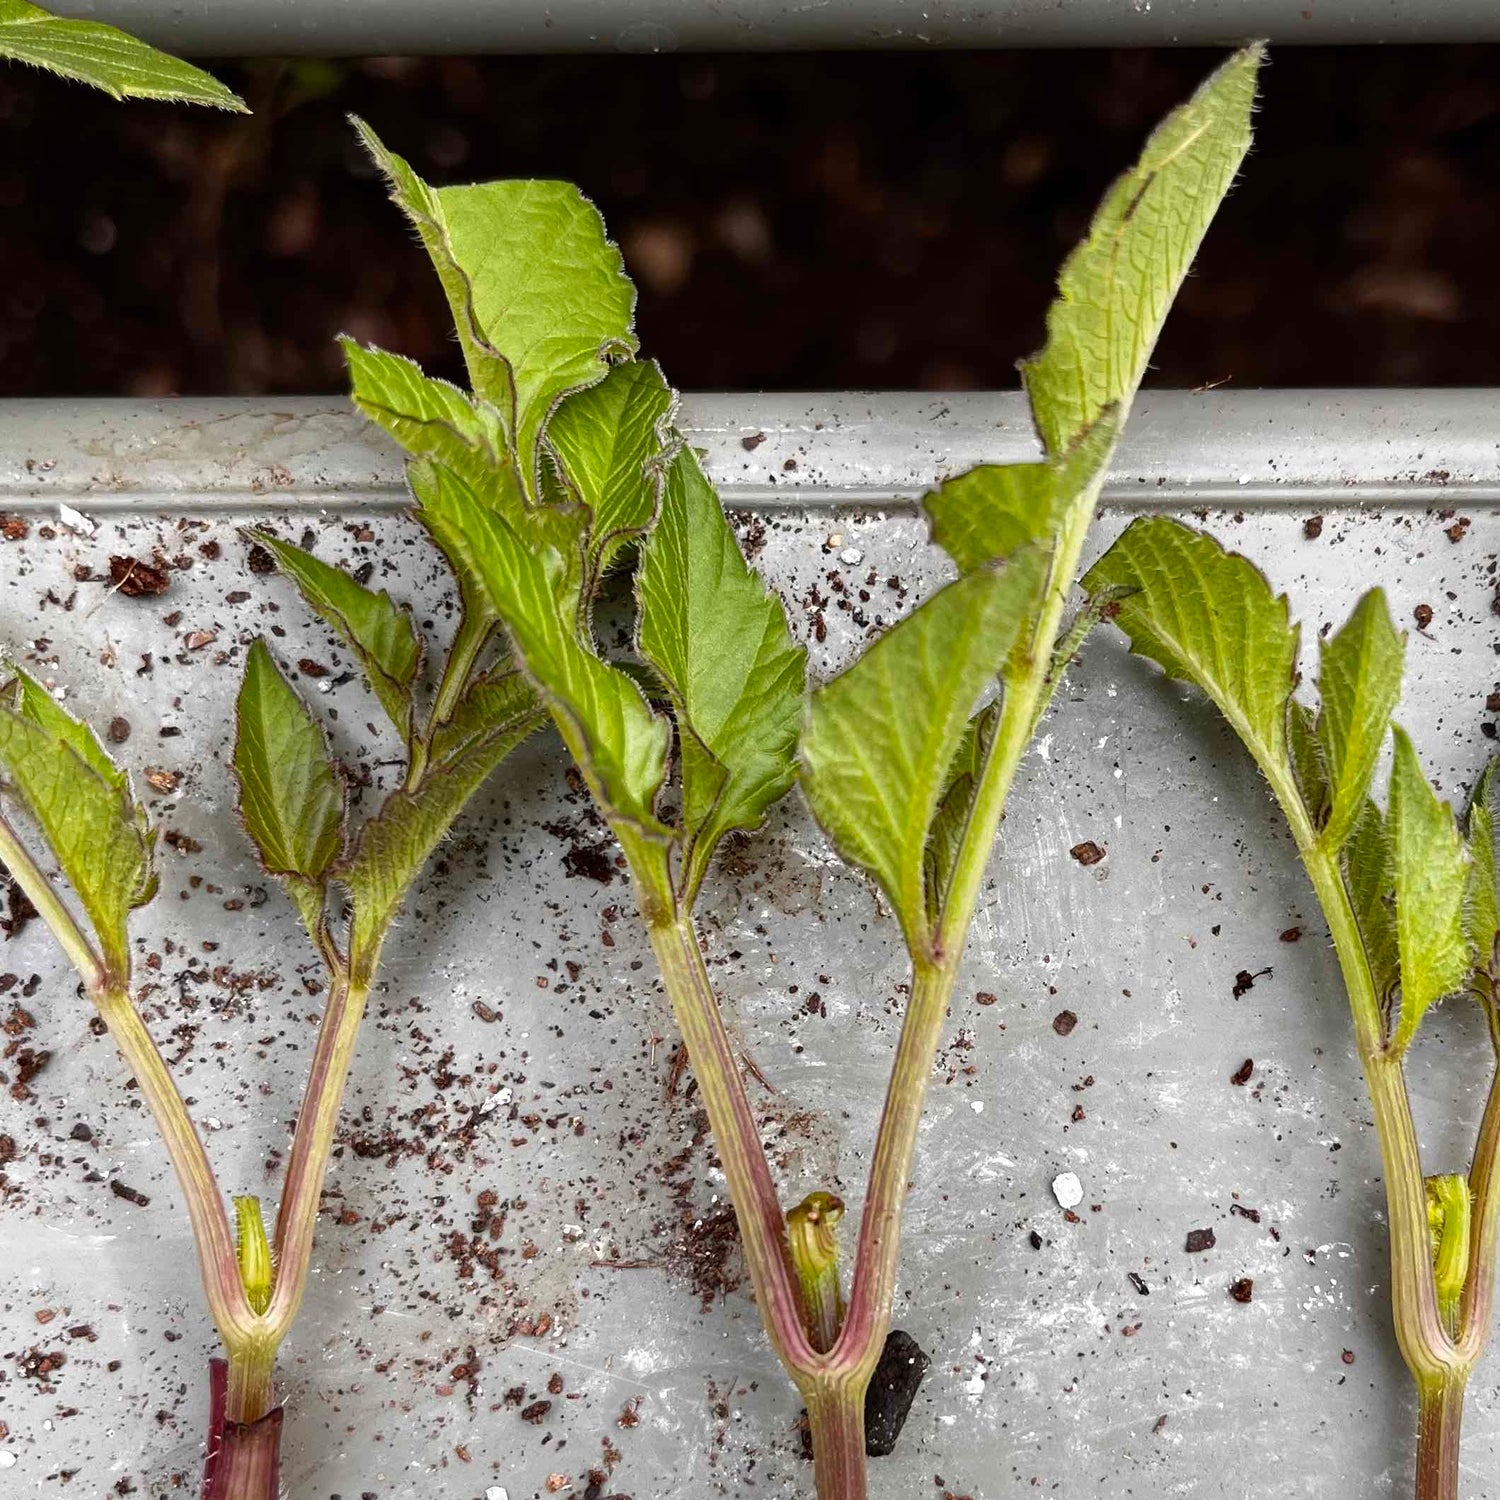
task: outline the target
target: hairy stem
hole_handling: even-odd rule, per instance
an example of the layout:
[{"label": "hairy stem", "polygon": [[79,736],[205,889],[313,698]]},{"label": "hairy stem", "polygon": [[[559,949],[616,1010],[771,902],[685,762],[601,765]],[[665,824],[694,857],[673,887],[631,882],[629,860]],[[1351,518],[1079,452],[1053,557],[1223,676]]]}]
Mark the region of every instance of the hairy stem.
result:
[{"label": "hairy stem", "polygon": [[42,873],[30,852],[5,819],[0,816],[0,860],[52,933],[55,940],[91,994],[103,988],[106,981],[104,966],[95,949],[52,884]]},{"label": "hairy stem", "polygon": [[864,1414],[864,1386],[847,1379],[825,1380],[807,1394],[808,1412],[813,1452],[817,1500],[865,1500],[867,1492]]},{"label": "hairy stem", "polygon": [[353,1052],[368,993],[368,976],[374,969],[374,956],[356,965],[340,965],[334,972],[299,1113],[279,1209],[275,1235],[275,1285],[266,1319],[277,1341],[283,1337],[296,1315],[304,1293],[320,1199]]},{"label": "hairy stem", "polygon": [[1354,1017],[1357,1050],[1363,1068],[1376,1125],[1386,1193],[1389,1230],[1392,1304],[1397,1340],[1408,1367],[1419,1381],[1447,1377],[1465,1364],[1443,1326],[1435,1284],[1427,1211],[1426,1186],[1401,1058],[1385,1048],[1380,1009],[1358,925],[1337,860],[1320,849],[1295,787],[1283,773],[1284,785],[1272,784],[1288,818],[1330,929]]},{"label": "hairy stem", "polygon": [[1461,1427],[1467,1374],[1419,1382],[1418,1448],[1415,1489],[1416,1500],[1458,1500]]},{"label": "hairy stem", "polygon": [[856,1382],[861,1399],[878,1360],[889,1324],[899,1258],[902,1217],[925,1095],[954,980],[955,964],[937,966],[917,965],[878,1131],[866,1194],[853,1283],[843,1329],[832,1355],[837,1366]]},{"label": "hairy stem", "polygon": [[256,1320],[241,1286],[236,1246],[220,1191],[203,1145],[165,1061],[125,989],[111,986],[91,996],[121,1055],[133,1075],[161,1135],[186,1202],[194,1234],[206,1297],[212,1317],[227,1345],[251,1336]]},{"label": "hairy stem", "polygon": [[805,1332],[777,1194],[733,1048],[711,986],[690,916],[680,911],[649,923],[649,936],[708,1116],[733,1200],[747,1262],[763,1322],[775,1350],[795,1379],[819,1362]]},{"label": "hairy stem", "polygon": [[[1476,1361],[1488,1339],[1493,1314],[1497,1247],[1497,1225],[1500,1221],[1500,1066],[1492,1077],[1468,1180],[1473,1198],[1469,1263],[1460,1310],[1460,1348],[1466,1359]],[[1496,1052],[1500,1055],[1500,1040],[1496,1041]],[[1493,1026],[1494,1007],[1489,1006]]]},{"label": "hairy stem", "polygon": [[458,630],[444,664],[440,681],[425,728],[413,741],[405,784],[407,791],[414,791],[421,782],[429,766],[432,742],[438,730],[451,719],[468,685],[479,657],[494,630],[493,619],[466,600]]}]

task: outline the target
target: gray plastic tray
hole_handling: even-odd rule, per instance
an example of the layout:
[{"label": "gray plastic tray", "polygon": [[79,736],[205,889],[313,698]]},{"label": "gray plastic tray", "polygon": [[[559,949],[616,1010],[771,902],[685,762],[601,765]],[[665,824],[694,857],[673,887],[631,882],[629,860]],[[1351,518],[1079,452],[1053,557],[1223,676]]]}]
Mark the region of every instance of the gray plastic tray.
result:
[{"label": "gray plastic tray", "polygon": [[[1383,1496],[1410,1488],[1414,1404],[1391,1338],[1377,1154],[1335,965],[1287,836],[1245,756],[1212,713],[1098,633],[1069,677],[1014,793],[932,1085],[896,1314],[934,1360],[895,1457],[874,1462],[873,1495]],[[283,1357],[286,1490],[296,1497],[583,1496],[592,1470],[612,1471],[595,1494],[788,1497],[811,1492],[795,1429],[798,1403],[767,1348],[725,1231],[723,1185],[686,1079],[670,1097],[674,1032],[622,877],[608,876],[611,851],[549,735],[510,760],[430,871],[395,938],[361,1043],[304,1315]],[[332,400],[0,405],[0,509],[20,517],[0,543],[0,637],[98,724],[129,720],[124,760],[181,778],[148,798],[164,831],[162,895],[138,922],[140,953],[161,955],[143,1006],[203,1124],[227,1191],[273,1191],[313,1034],[315,965],[285,900],[258,872],[233,818],[226,768],[232,700],[246,643],[267,631],[282,662],[328,668],[301,680],[373,799],[393,753],[349,660],[279,579],[251,576],[236,526],[255,518],[417,601],[418,620],[447,628],[448,583],[400,508],[399,462],[383,441]],[[204,1362],[213,1349],[180,1204],[155,1136],[40,923],[0,947],[2,1017],[15,1001],[36,1019],[22,1044],[53,1054],[22,1100],[0,1092],[0,1131],[16,1140],[0,1202],[0,1495],[191,1494],[204,1426]],[[1500,673],[1494,601],[1500,484],[1493,392],[1210,394],[1143,398],[1095,535],[1101,546],[1134,508],[1192,514],[1270,569],[1313,637],[1378,580],[1402,624],[1427,603],[1433,623],[1412,635],[1404,720],[1446,791],[1461,799],[1494,743],[1480,731]],[[755,1087],[787,1202],[820,1185],[859,1197],[906,975],[895,927],[860,879],[841,868],[795,796],[711,877],[701,918],[733,1027],[776,1092]],[[801,636],[830,571],[871,594],[864,619],[887,622],[944,576],[911,499],[937,473],[1031,451],[1016,397],[693,397],[686,417]],[[1480,1017],[1455,1004],[1426,1025],[1410,1070],[1432,1171],[1461,1164],[1488,1078]],[[1466,1495],[1500,1496],[1500,1364],[1488,1359],[1473,1381],[1465,1450]],[[166,596],[128,600],[100,581],[112,553],[178,560]],[[862,627],[830,604],[815,671],[843,660]],[[1064,1169],[1084,1181],[1080,1223],[1066,1223],[1047,1186]],[[1108,850],[1092,870],[1067,855],[1085,838]],[[1184,1252],[1194,1228],[1215,1229],[1215,1250]],[[1237,972],[1273,969],[1236,999]]]}]

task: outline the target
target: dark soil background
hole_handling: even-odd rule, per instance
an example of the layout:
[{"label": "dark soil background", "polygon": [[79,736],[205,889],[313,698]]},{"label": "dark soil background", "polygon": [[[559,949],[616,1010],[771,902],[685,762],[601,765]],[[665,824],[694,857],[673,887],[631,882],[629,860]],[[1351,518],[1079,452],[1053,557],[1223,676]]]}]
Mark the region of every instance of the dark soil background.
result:
[{"label": "dark soil background", "polygon": [[[417,357],[436,372],[457,373],[447,316],[425,262],[352,139],[344,115],[355,110],[435,182],[530,174],[572,178],[600,203],[639,286],[643,343],[683,389],[948,388],[1012,386],[1014,360],[1038,344],[1053,273],[1109,177],[1128,163],[1151,124],[1214,64],[1205,52],[1157,52],[431,59],[219,66],[258,109],[249,121],[158,105],[127,104],[11,67],[0,73],[0,395],[330,392],[343,385],[332,337],[341,329]],[[1159,349],[1155,383],[1265,385],[1500,384],[1500,48],[1282,50],[1267,69],[1256,154],[1214,229]]]}]

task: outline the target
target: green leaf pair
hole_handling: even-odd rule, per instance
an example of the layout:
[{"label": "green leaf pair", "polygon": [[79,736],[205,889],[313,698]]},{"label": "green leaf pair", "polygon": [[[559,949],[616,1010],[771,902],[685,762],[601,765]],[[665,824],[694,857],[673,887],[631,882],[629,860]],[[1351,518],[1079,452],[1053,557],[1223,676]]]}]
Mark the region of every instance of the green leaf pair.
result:
[{"label": "green leaf pair", "polygon": [[[890,899],[914,956],[937,958],[937,930],[985,777],[1011,774],[1066,665],[1098,613],[1084,609],[1054,655],[1053,645],[1079,547],[1093,513],[1118,436],[1177,288],[1250,142],[1249,117],[1261,51],[1250,47],[1232,58],[1154,132],[1136,166],[1111,188],[1085,239],[1063,268],[1043,350],[1022,366],[1034,421],[1046,455],[1042,462],[978,467],[941,484],[924,502],[934,537],[963,575],[886,633],[845,672],[813,694],[802,744],[805,789],[814,812],[845,858],[870,872]],[[1007,765],[990,768],[991,752],[1009,713],[1019,717],[1006,745]],[[982,692],[1001,677],[1006,698],[970,718]]]},{"label": "green leaf pair", "polygon": [[[1297,679],[1298,633],[1286,605],[1255,567],[1208,536],[1164,517],[1136,521],[1084,579],[1085,588],[1125,590],[1114,617],[1136,651],[1200,688],[1219,708],[1266,775],[1292,826],[1304,859],[1332,862],[1339,870],[1359,932],[1389,1051],[1402,1054],[1431,1004],[1467,985],[1478,963],[1489,963],[1500,921],[1496,916],[1493,767],[1485,774],[1469,814],[1467,839],[1426,779],[1408,735],[1390,721],[1400,694],[1405,639],[1395,631],[1380,589],[1363,596],[1347,623],[1322,646],[1318,681],[1321,703],[1316,716],[1292,696]],[[1389,728],[1393,743],[1387,811],[1383,814],[1369,794]]]},{"label": "green leaf pair", "polygon": [[[718,843],[731,831],[753,827],[792,783],[805,653],[791,641],[782,607],[746,566],[713,489],[671,425],[674,398],[654,363],[634,360],[633,293],[593,206],[566,184],[513,182],[434,190],[361,127],[400,204],[417,227],[448,294],[475,389],[472,397],[428,378],[406,360],[346,343],[356,402],[407,449],[420,516],[456,570],[468,612],[502,624],[518,665],[543,701],[603,809],[662,899],[692,901]],[[602,581],[637,545],[638,648],[645,672],[604,660],[594,639],[593,610]],[[660,809],[674,724],[681,765],[681,809],[674,825]],[[670,723],[642,693],[642,677],[659,686]]]}]

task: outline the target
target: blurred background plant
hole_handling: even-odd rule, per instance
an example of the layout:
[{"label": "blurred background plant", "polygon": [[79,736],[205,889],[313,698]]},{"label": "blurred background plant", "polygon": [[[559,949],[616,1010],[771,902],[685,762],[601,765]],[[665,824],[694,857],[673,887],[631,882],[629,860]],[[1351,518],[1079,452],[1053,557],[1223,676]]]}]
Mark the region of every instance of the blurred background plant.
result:
[{"label": "blurred background plant", "polygon": [[[424,174],[442,182],[542,174],[580,182],[604,210],[641,292],[639,331],[685,389],[1013,387],[1012,350],[1037,346],[1056,264],[1144,133],[1212,64],[1204,51],[379,59],[215,66],[256,111],[244,119],[141,103],[122,113],[107,100],[12,67],[0,73],[0,394],[297,393],[341,390],[336,331],[407,350],[437,375],[460,375],[438,295],[380,200],[343,115],[360,112]],[[1159,349],[1150,385],[1192,384],[1205,368],[1237,386],[1480,383],[1500,326],[1500,295],[1485,263],[1500,227],[1500,77],[1491,48],[1285,49],[1266,73],[1256,169],[1229,200]]]}]

